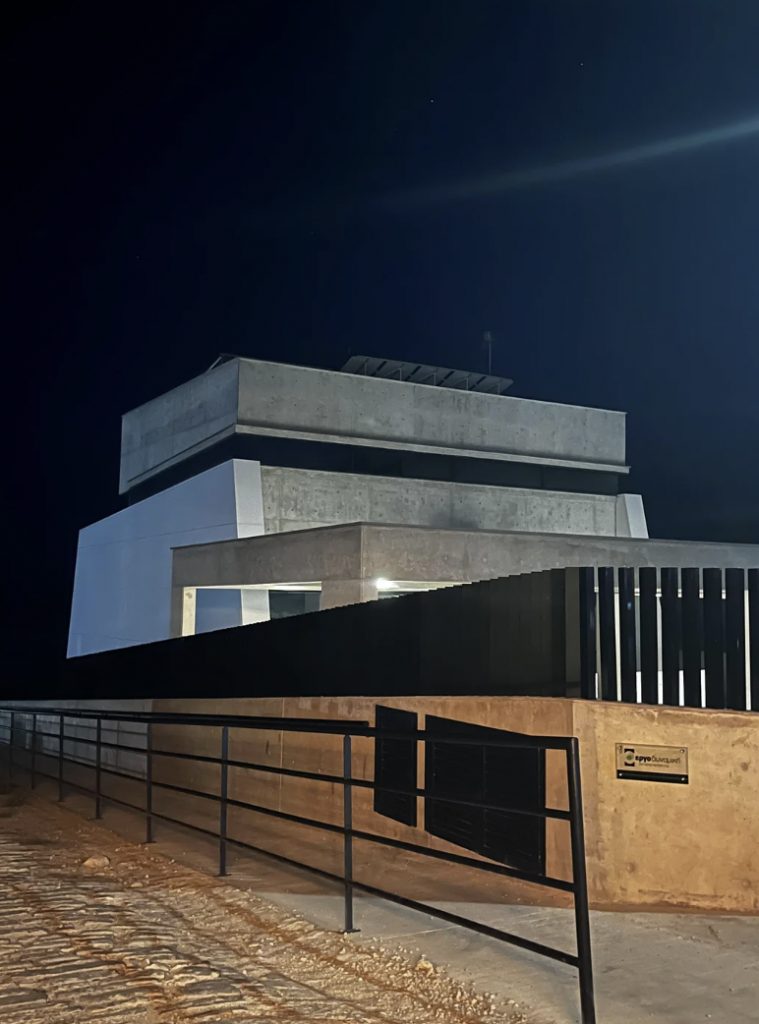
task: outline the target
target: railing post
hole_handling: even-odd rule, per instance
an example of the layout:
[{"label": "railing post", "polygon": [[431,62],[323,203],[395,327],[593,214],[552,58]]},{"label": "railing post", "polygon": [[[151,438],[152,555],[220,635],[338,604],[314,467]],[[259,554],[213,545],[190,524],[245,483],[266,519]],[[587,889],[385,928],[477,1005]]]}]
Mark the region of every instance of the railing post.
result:
[{"label": "railing post", "polygon": [[59,802],[63,801],[64,797],[64,773],[63,769],[64,761],[65,716],[61,713],[59,716],[59,741],[58,764],[58,786],[59,790],[58,797]]},{"label": "railing post", "polygon": [[8,774],[9,782],[12,778],[14,773],[14,746],[15,724],[15,712],[11,711],[9,747],[9,767]]},{"label": "railing post", "polygon": [[228,768],[229,746],[229,733],[228,726],[223,726],[221,737],[221,763],[220,796],[219,848],[219,877],[227,876],[227,830]]},{"label": "railing post", "polygon": [[153,797],[152,786],[153,755],[152,750],[153,745],[152,730],[152,723],[148,722],[146,727],[147,731],[146,736],[146,835],[145,844],[154,843],[153,832],[152,797]]},{"label": "railing post", "polygon": [[567,754],[567,762],[570,820],[575,921],[578,953],[582,1024],[596,1024],[596,1017],[592,965],[591,942],[585,852],[579,745],[577,738],[572,736]]},{"label": "railing post", "polygon": [[98,820],[102,818],[101,783],[102,720],[99,716],[96,722],[96,739],[95,784],[95,819]]},{"label": "railing post", "polygon": [[30,746],[30,786],[33,791],[36,787],[36,765],[37,721],[37,715],[33,712],[32,717],[31,748]]},{"label": "railing post", "polygon": [[[7,758],[5,755],[5,751],[3,751],[3,762],[5,766],[5,775],[7,784],[10,785],[10,743],[7,754]],[[3,747],[5,746],[4,741],[4,731],[6,727],[5,720],[5,716],[8,712],[4,710],[2,714],[3,718],[2,728],[3,730]]]},{"label": "railing post", "polygon": [[353,898],[353,849],[351,832],[352,828],[352,755],[351,736],[347,734],[343,737],[344,814],[344,896],[345,910],[344,933],[352,933],[359,930],[354,927]]}]

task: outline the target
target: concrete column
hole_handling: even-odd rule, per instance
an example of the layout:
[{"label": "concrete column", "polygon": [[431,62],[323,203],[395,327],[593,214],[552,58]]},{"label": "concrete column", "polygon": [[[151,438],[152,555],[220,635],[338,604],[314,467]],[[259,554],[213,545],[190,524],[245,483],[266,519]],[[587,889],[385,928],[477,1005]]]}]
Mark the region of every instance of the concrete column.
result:
[{"label": "concrete column", "polygon": [[642,496],[634,494],[619,494],[616,499],[616,525],[615,536],[620,537],[649,538]]},{"label": "concrete column", "polygon": [[243,588],[241,592],[241,624],[246,625],[269,620],[270,616],[269,593],[265,590],[255,590]]},{"label": "concrete column", "polygon": [[370,579],[354,579],[350,580],[328,580],[322,582],[320,609],[325,609],[376,600],[378,596],[376,582]]},{"label": "concrete column", "polygon": [[183,588],[182,592],[181,621],[181,631],[180,636],[195,635],[196,617],[196,588]]}]

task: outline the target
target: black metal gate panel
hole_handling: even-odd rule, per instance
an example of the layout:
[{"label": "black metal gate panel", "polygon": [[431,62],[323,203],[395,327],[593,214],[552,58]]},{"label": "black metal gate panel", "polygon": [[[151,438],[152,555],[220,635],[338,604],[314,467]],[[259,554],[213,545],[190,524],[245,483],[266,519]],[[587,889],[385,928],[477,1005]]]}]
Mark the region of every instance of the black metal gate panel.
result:
[{"label": "black metal gate panel", "polygon": [[[445,796],[457,801],[475,800],[539,812],[545,810],[545,751],[532,748],[485,747],[480,741],[495,738],[520,738],[521,734],[471,724],[427,714],[425,721],[428,737],[425,754],[425,791],[430,794],[425,800],[425,829],[432,834],[496,861],[521,870],[541,874],[545,873],[545,819],[446,801]],[[435,742],[431,736],[472,735],[472,744]]]},{"label": "black metal gate panel", "polygon": [[375,709],[375,724],[378,731],[375,741],[374,792],[374,812],[411,826],[417,826],[417,797],[411,793],[399,793],[392,790],[417,790],[417,742],[414,737],[407,740],[382,736],[381,731],[397,734],[407,732],[416,734],[418,723],[417,713],[400,709],[377,705]]}]

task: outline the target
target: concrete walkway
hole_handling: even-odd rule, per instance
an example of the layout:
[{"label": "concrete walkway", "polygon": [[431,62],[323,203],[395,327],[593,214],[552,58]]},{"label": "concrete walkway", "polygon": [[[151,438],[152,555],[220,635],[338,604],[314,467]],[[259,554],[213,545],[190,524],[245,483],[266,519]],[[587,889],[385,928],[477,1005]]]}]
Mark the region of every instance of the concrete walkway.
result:
[{"label": "concrete walkway", "polygon": [[[711,1019],[716,1024],[757,1024],[759,1020],[759,917],[742,917],[592,912],[593,947],[599,1024],[700,1024]],[[381,943],[384,949],[400,948],[413,954],[422,954],[451,976],[504,999],[514,999],[534,1024],[579,1024],[579,998],[576,971],[561,964],[384,901],[356,899],[357,925],[362,931],[353,937],[358,943]],[[574,913],[564,909],[447,902],[435,906],[574,952]],[[260,894],[326,929],[340,928],[343,902],[339,897],[296,895],[269,892]]]}]

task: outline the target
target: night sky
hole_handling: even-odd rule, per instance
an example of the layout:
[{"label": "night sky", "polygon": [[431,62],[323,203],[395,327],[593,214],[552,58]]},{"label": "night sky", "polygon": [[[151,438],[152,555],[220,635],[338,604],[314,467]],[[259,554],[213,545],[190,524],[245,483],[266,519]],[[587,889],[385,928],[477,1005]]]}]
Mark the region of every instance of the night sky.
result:
[{"label": "night sky", "polygon": [[[220,352],[338,368],[352,351],[484,371],[483,330],[495,332],[494,372],[515,378],[514,395],[627,410],[631,489],[643,492],[652,536],[759,542],[759,4],[754,0],[325,0],[41,3],[28,0],[5,9],[0,60],[3,151],[0,331],[5,343],[5,538],[6,650],[64,653],[77,530],[123,507],[118,494],[120,414],[207,369]],[[669,154],[638,149],[682,138]],[[722,130],[738,123],[743,135],[725,141]]]}]

